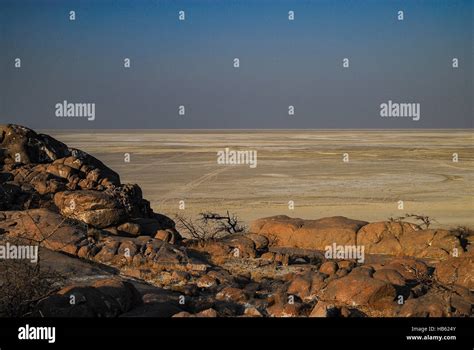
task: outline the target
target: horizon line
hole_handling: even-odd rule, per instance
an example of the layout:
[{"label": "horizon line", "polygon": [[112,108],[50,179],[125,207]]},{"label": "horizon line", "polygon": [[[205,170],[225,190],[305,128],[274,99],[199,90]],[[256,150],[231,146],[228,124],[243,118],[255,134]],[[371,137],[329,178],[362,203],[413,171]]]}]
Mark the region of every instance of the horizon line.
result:
[{"label": "horizon line", "polygon": [[[139,128],[85,128],[81,129],[59,128],[39,128],[35,130],[60,131],[130,131],[143,132],[170,131],[174,132],[185,131],[187,132],[192,131],[218,131],[222,132],[229,131],[227,132],[236,131],[260,131],[264,132],[267,131],[273,132],[284,131],[388,131],[406,131],[410,132],[423,131],[464,131],[468,130],[473,131],[474,127],[469,127],[467,128],[418,128],[414,129],[402,128],[391,129],[385,128],[285,128],[231,128],[225,129],[217,128],[213,129],[205,128],[192,128],[188,129],[178,128],[149,128],[145,129]],[[33,128],[27,127],[34,130]]]}]

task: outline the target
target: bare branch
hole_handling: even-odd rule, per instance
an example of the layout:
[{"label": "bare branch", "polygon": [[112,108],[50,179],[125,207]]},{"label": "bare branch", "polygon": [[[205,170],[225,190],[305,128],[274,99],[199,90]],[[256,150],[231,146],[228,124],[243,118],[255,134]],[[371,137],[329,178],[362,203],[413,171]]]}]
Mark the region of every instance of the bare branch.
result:
[{"label": "bare branch", "polygon": [[189,236],[202,242],[225,236],[231,234],[240,233],[245,231],[246,227],[240,224],[237,216],[231,214],[227,211],[226,215],[210,212],[200,213],[198,219],[194,220],[179,214],[175,214],[176,228],[184,234]]}]

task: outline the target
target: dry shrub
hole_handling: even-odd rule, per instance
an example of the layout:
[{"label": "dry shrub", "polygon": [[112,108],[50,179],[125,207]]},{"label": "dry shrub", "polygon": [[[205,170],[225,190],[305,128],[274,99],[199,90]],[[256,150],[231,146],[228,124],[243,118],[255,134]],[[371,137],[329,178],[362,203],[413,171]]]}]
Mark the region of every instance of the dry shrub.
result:
[{"label": "dry shrub", "polygon": [[231,214],[227,211],[225,215],[211,212],[200,213],[198,219],[193,219],[177,213],[175,216],[176,227],[178,231],[201,242],[203,242],[219,238],[232,234],[241,233],[245,231],[246,227],[240,224],[237,216]]},{"label": "dry shrub", "polygon": [[23,317],[28,315],[38,300],[43,298],[58,289],[64,281],[64,277],[57,272],[47,269],[41,269],[39,264],[33,264],[29,261],[25,260],[4,260],[0,266],[0,317]]}]

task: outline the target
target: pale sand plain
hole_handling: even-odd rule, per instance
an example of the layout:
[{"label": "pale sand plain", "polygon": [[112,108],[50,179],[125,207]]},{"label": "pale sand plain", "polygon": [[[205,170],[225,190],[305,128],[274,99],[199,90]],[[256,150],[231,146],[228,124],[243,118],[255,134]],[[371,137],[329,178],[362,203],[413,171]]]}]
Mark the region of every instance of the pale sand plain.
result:
[{"label": "pale sand plain", "polygon": [[[236,214],[247,224],[253,219],[280,214],[308,219],[339,215],[369,221],[380,221],[410,213],[427,215],[436,220],[432,226],[447,228],[462,225],[474,227],[474,133],[470,130],[420,130],[416,131],[344,130],[219,131],[194,131],[124,130],[110,131],[96,130],[68,131],[48,130],[42,131],[73,147],[81,149],[93,155],[120,174],[122,182],[139,184],[155,211],[171,216],[179,212],[179,201],[185,200],[185,213],[189,217],[204,211],[231,212]],[[254,170],[247,165],[217,165],[217,152],[226,147],[235,150],[257,150],[258,165]],[[404,200],[404,210],[398,210],[398,200]],[[124,153],[130,153],[130,164],[124,161]],[[456,152],[460,158],[457,164],[451,160]],[[343,162],[343,153],[349,153],[349,162]],[[295,209],[289,210],[288,201],[294,201]]]}]

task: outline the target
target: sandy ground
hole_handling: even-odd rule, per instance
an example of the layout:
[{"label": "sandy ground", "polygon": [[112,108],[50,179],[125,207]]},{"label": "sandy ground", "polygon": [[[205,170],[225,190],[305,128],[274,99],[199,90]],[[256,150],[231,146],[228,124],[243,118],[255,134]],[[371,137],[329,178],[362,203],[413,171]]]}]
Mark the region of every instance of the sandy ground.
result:
[{"label": "sandy ground", "polygon": [[[474,142],[472,130],[400,131],[140,131],[57,131],[43,131],[73,147],[79,148],[95,156],[120,174],[123,182],[138,183],[155,211],[171,216],[179,211],[179,201],[184,199],[186,207],[184,213],[189,217],[204,211],[234,212],[247,223],[256,218],[280,214],[310,219],[338,215],[370,221],[380,221],[410,213],[427,215],[435,219],[437,227],[451,227],[461,225],[474,226]],[[258,166],[253,169],[246,165],[217,165],[217,152],[226,147],[236,150],[257,150]],[[451,156],[456,152],[459,156],[459,163],[454,163]],[[397,209],[399,199],[404,201],[404,210]],[[295,210],[289,210],[288,201],[295,201]],[[124,161],[125,152],[131,155],[130,164]],[[349,162],[343,162],[343,153],[349,153]]]}]

